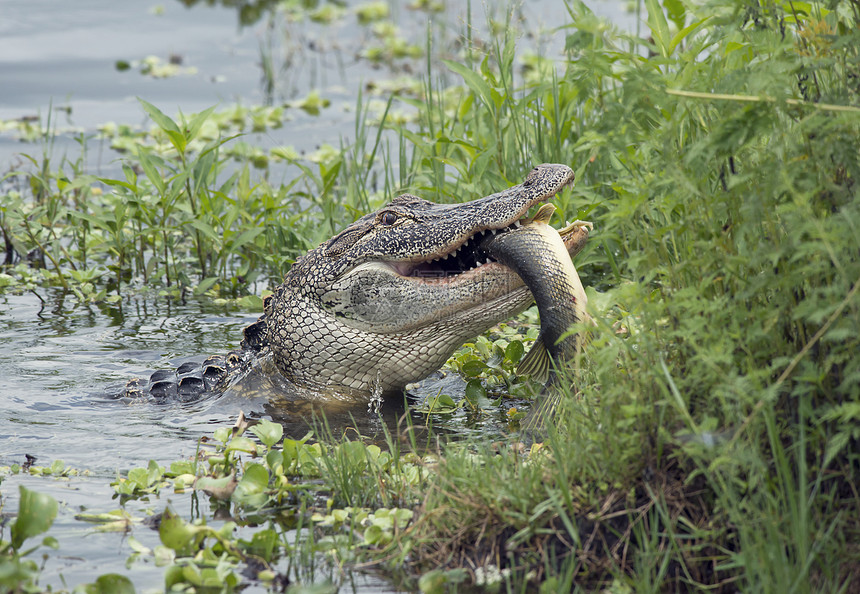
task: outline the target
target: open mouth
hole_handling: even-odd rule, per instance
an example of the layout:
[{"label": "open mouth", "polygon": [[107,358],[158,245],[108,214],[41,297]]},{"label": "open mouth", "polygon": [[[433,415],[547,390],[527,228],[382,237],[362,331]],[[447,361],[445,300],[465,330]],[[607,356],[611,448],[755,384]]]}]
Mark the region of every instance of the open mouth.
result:
[{"label": "open mouth", "polygon": [[442,278],[462,274],[496,261],[480,247],[483,240],[488,236],[506,232],[521,226],[526,221],[522,219],[505,228],[483,230],[472,235],[461,245],[452,251],[424,262],[405,262],[391,263],[396,272],[402,276],[421,278]]},{"label": "open mouth", "polygon": [[[439,279],[457,276],[497,262],[482,246],[486,238],[501,233],[506,233],[533,222],[533,218],[523,218],[504,228],[479,231],[471,236],[461,245],[447,253],[423,262],[385,262],[399,276],[421,279]],[[577,221],[558,231],[571,254],[578,252],[588,235],[591,225]],[[584,227],[588,228],[585,232],[580,231]]]}]

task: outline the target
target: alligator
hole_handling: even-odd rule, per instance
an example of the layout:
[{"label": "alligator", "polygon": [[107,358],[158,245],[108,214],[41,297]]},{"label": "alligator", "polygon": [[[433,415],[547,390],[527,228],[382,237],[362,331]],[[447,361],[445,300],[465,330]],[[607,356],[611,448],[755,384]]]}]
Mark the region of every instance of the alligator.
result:
[{"label": "alligator", "polygon": [[[486,197],[459,204],[437,204],[409,194],[399,195],[381,209],[362,217],[294,263],[281,284],[264,301],[264,313],[246,329],[239,350],[207,360],[153,373],[149,380],[131,380],[122,395],[190,399],[206,392],[217,393],[237,381],[260,359],[270,360],[269,368],[294,385],[325,398],[367,400],[403,391],[408,384],[421,380],[442,366],[454,351],[469,340],[531,306],[535,297],[513,269],[489,257],[478,247],[484,238],[513,230],[530,221],[525,217],[532,206],[549,200],[574,181],[574,173],[567,165],[543,164],[534,168],[522,183]],[[582,249],[590,231],[587,225],[570,225],[563,233],[564,246],[572,256]]]}]

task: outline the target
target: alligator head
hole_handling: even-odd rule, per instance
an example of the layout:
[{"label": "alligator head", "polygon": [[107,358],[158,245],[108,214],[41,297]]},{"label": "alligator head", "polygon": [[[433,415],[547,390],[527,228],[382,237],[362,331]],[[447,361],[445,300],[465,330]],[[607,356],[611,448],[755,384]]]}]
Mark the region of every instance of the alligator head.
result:
[{"label": "alligator head", "polygon": [[[477,247],[483,237],[529,221],[523,219],[530,207],[552,198],[574,179],[573,171],[565,165],[545,164],[534,168],[523,183],[492,195],[462,204],[436,204],[411,195],[399,196],[386,206],[363,217],[295,263],[265,307],[266,340],[279,371],[295,383],[334,396],[367,398],[372,394],[395,392],[439,369],[458,346],[526,308],[534,301],[531,293],[513,269],[482,256]],[[577,226],[562,237],[571,255],[582,249],[589,229]]]}]

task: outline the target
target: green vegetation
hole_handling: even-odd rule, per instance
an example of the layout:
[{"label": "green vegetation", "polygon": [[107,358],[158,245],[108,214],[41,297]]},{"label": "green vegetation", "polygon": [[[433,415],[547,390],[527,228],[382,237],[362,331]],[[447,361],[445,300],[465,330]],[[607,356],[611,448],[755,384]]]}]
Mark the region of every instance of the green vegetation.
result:
[{"label": "green vegetation", "polygon": [[[159,531],[165,551],[140,548],[138,555],[164,559],[166,587],[239,584],[241,563],[256,568],[256,579],[274,587],[279,574],[301,581],[324,553],[330,568],[373,563],[433,593],[467,583],[520,592],[538,584],[542,591],[605,588],[615,592],[711,589],[712,591],[846,592],[860,589],[860,3],[715,1],[699,6],[668,0],[646,0],[648,41],[617,33],[582,4],[570,2],[571,23],[556,32],[566,37],[566,58],[559,62],[530,57],[521,77],[513,28],[481,48],[467,44],[459,61],[444,62],[459,84],[443,86],[431,58],[420,96],[403,96],[388,102],[375,129],[362,102],[356,107],[356,143],[300,157],[287,148],[242,153],[230,148],[243,120],[210,111],[174,119],[141,102],[157,127],[131,142],[123,179],[96,179],[81,170],[81,162],[53,164],[48,146],[33,170],[6,175],[16,185],[0,194],[0,223],[8,244],[44,269],[24,263],[7,269],[1,281],[12,288],[47,282],[68,287],[82,300],[108,300],[146,285],[172,296],[193,289],[198,294],[243,296],[256,279],[275,283],[291,260],[400,189],[440,201],[474,198],[521,180],[535,162],[562,162],[574,165],[577,187],[556,203],[563,220],[587,218],[597,230],[577,261],[596,323],[577,370],[567,370],[570,389],[542,447],[451,443],[426,459],[389,440],[387,452],[361,442],[286,440],[269,422],[255,426],[258,443],[238,431],[217,432],[214,451],[166,470],[155,463],[118,478],[114,487],[123,498],[190,486],[210,494],[215,506],[235,506],[236,515],[271,523],[247,541],[232,536],[233,527],[190,523],[168,508]],[[437,412],[471,405],[484,395],[517,388],[510,371],[524,351],[523,336],[504,329],[457,352],[450,366],[472,378],[468,404],[436,398]],[[14,529],[2,547],[3,578],[29,580],[36,569],[21,560],[21,540],[42,532],[47,526]],[[296,167],[299,175],[283,186],[252,176],[253,166],[268,167],[274,158]],[[413,124],[388,117],[399,100],[414,113]]]}]

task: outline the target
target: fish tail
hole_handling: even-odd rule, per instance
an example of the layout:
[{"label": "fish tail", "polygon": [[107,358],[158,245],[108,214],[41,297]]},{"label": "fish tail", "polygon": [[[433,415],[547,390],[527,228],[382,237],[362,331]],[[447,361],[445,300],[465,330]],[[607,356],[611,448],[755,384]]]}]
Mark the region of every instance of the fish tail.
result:
[{"label": "fish tail", "polygon": [[553,417],[561,401],[562,392],[557,384],[557,374],[553,369],[549,380],[541,391],[535,398],[534,402],[526,417],[522,422],[521,426],[524,434],[533,439],[537,439],[545,436],[547,420]]},{"label": "fish tail", "polygon": [[539,336],[529,351],[520,362],[517,368],[517,374],[522,375],[530,375],[534,379],[540,383],[546,383],[549,377],[551,359],[548,350],[544,341],[543,336]]}]

